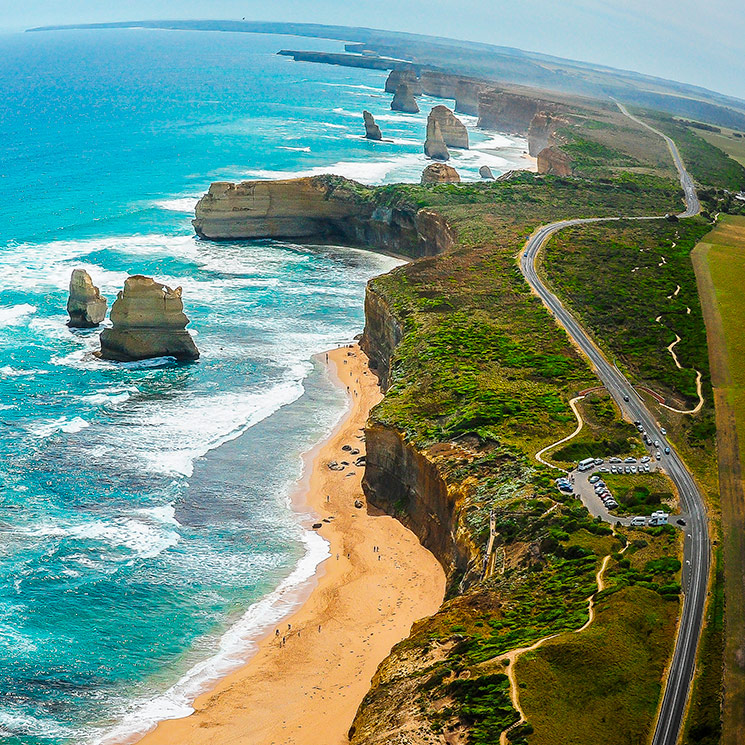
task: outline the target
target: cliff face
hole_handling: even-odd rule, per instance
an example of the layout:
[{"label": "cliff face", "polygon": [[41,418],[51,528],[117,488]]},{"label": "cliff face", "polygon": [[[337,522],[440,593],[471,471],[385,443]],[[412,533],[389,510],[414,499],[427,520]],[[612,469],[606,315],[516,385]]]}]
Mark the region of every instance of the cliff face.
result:
[{"label": "cliff face", "polygon": [[126,280],[123,291],[119,292],[110,314],[113,327],[102,332],[100,358],[118,361],[132,361],[172,355],[178,360],[194,360],[199,357],[199,353],[190,334],[184,329],[190,320],[184,315],[181,287],[174,289],[156,282],[151,278],[140,275],[133,275]]},{"label": "cliff face", "polygon": [[572,161],[569,155],[557,147],[554,146],[543,149],[537,156],[537,169],[539,174],[547,174],[566,177],[573,175]]},{"label": "cliff face", "polygon": [[429,122],[433,121],[438,124],[444,141],[448,147],[452,147],[465,149],[469,149],[469,140],[467,128],[453,113],[450,109],[443,105],[437,105],[431,109],[428,119],[428,132],[429,130]]},{"label": "cliff face", "polygon": [[553,113],[556,109],[556,104],[549,101],[511,93],[493,91],[480,94],[479,100],[479,119],[478,126],[487,129],[493,129],[522,135],[526,135],[533,119],[539,111]]},{"label": "cliff face", "polygon": [[399,431],[372,422],[365,429],[367,455],[363,487],[367,500],[376,507],[400,519],[440,561],[450,578],[462,575],[477,557],[473,555],[471,546],[458,535],[459,512],[457,491],[449,488],[439,471],[432,454],[417,450]]},{"label": "cliff face", "polygon": [[395,69],[390,72],[385,84],[385,91],[388,93],[395,93],[402,82],[407,84],[412,95],[421,95],[422,91],[420,82],[413,70],[403,69]]},{"label": "cliff face", "polygon": [[390,379],[390,365],[393,352],[403,337],[403,323],[392,313],[386,300],[374,290],[370,283],[367,284],[365,299],[365,326],[360,345],[370,361],[370,367],[376,372],[382,391],[388,390]]},{"label": "cliff face", "polygon": [[555,135],[558,130],[569,125],[569,121],[566,117],[549,112],[544,111],[540,111],[533,117],[528,130],[528,136],[529,154],[533,157],[537,157],[540,152],[547,147],[556,144],[555,139]]},{"label": "cliff face", "polygon": [[67,303],[67,309],[69,316],[68,326],[72,328],[92,328],[98,326],[105,318],[107,307],[107,300],[99,293],[99,288],[94,285],[88,273],[82,269],[75,269],[72,273],[69,286],[69,297]]},{"label": "cliff face", "polygon": [[376,203],[373,190],[339,177],[316,176],[289,180],[244,182],[236,184],[225,182],[214,183],[198,203],[193,223],[196,233],[206,240],[249,240],[258,238],[336,240],[413,257],[433,255],[449,248],[455,240],[447,224],[437,213],[406,207],[398,208]]}]

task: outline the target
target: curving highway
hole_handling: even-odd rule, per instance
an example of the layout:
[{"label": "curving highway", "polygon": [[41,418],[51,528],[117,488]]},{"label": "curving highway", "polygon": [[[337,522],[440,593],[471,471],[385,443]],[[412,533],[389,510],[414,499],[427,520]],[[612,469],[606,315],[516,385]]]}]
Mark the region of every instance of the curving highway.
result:
[{"label": "curving highway", "polygon": [[[695,665],[696,654],[706,600],[710,561],[709,533],[704,500],[691,474],[670,443],[671,454],[662,456],[662,465],[679,490],[682,510],[687,516],[684,556],[683,588],[684,597],[674,652],[661,702],[652,745],[676,745],[686,707]],[[589,359],[601,381],[630,421],[639,421],[653,440],[666,441],[655,418],[631,384],[605,357],[584,329],[540,279],[536,267],[536,261],[541,249],[554,233],[571,226],[616,220],[621,218],[591,218],[560,221],[539,228],[529,239],[520,257],[520,269],[526,280],[542,300],[554,317]],[[678,216],[686,217],[698,214],[700,207],[693,182],[686,170],[676,146],[670,138],[629,114],[621,104],[617,104],[624,114],[665,139],[679,174],[686,201],[686,210]],[[630,219],[659,219],[659,217],[642,217]]]}]

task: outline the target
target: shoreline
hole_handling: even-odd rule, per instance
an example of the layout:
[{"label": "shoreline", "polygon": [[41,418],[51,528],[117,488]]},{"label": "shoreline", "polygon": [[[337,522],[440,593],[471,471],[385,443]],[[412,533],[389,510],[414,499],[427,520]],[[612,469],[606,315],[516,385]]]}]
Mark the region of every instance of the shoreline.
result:
[{"label": "shoreline", "polygon": [[[328,542],[330,555],[317,566],[315,575],[298,590],[297,605],[273,629],[257,639],[259,646],[243,665],[220,680],[193,702],[194,713],[180,719],[163,719],[148,733],[122,742],[152,745],[194,744],[269,745],[330,745],[347,742],[347,732],[378,666],[394,644],[408,636],[412,623],[437,611],[444,597],[445,574],[433,555],[421,546],[416,536],[392,516],[368,512],[360,485],[364,467],[355,467],[354,460],[365,454],[361,433],[371,409],[382,397],[375,377],[368,369],[365,356],[356,344],[328,351],[328,371],[336,384],[349,390],[348,407],[330,435],[303,456],[303,474],[291,501],[300,521],[322,526],[315,531]],[[350,465],[340,471],[328,469],[328,462],[346,460]],[[341,449],[345,444],[361,451],[355,456]],[[355,500],[362,500],[362,508],[355,507]]]}]

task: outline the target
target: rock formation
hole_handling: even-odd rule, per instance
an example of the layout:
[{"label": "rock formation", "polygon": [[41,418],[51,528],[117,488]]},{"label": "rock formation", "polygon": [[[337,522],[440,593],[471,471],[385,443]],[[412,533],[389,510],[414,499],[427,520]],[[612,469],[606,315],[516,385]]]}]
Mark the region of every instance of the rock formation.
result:
[{"label": "rock formation", "polygon": [[528,139],[529,153],[532,157],[536,157],[545,148],[556,144],[555,134],[558,130],[569,125],[569,121],[566,117],[550,112],[544,111],[540,111],[532,118],[528,131]]},{"label": "rock formation", "polygon": [[542,99],[511,93],[496,91],[481,93],[479,100],[479,119],[478,126],[481,128],[526,135],[533,119],[539,111],[550,113],[555,111],[557,107],[555,103]]},{"label": "rock formation", "polygon": [[422,91],[420,82],[413,70],[405,69],[395,69],[390,72],[385,84],[385,91],[388,93],[395,93],[400,85],[404,83],[408,85],[410,92],[414,95],[421,95]]},{"label": "rock formation", "polygon": [[449,159],[450,155],[444,140],[442,134],[438,121],[430,117],[427,123],[427,133],[424,148],[425,155],[430,158],[445,161]]},{"label": "rock formation", "polygon": [[438,183],[459,183],[461,180],[459,175],[454,168],[444,163],[434,163],[427,166],[423,171],[421,178],[421,184]]},{"label": "rock formation", "polygon": [[75,269],[72,273],[69,285],[69,297],[67,303],[67,311],[70,317],[67,325],[73,328],[92,328],[98,326],[105,318],[107,307],[107,300],[101,296],[98,287],[94,286],[88,273],[82,269]]},{"label": "rock formation", "polygon": [[566,177],[573,175],[572,162],[571,158],[568,154],[557,147],[553,146],[544,149],[537,155],[537,169],[539,174],[546,174]]},{"label": "rock formation", "polygon": [[174,290],[147,277],[140,275],[133,275],[126,280],[123,291],[119,292],[111,310],[110,317],[114,327],[102,331],[100,358],[118,361],[132,361],[165,356],[174,357],[178,360],[195,360],[200,356],[191,336],[185,328],[189,321],[183,310],[181,287]]},{"label": "rock formation", "polygon": [[367,110],[363,111],[363,115],[365,130],[365,138],[378,141],[382,140],[382,134],[380,128],[375,122],[373,115]]},{"label": "rock formation", "polygon": [[479,169],[479,176],[483,179],[490,180],[494,180],[494,176],[489,166],[487,165],[482,165]]},{"label": "rock formation", "polygon": [[391,109],[397,111],[409,113],[418,113],[419,109],[418,105],[410,88],[407,83],[403,83],[398,86],[395,92],[391,105]]},{"label": "rock formation", "polygon": [[452,246],[454,238],[449,226],[439,213],[411,205],[391,206],[385,193],[378,196],[378,190],[338,176],[321,175],[285,180],[234,183],[214,182],[196,206],[195,230],[201,238],[212,240],[240,240],[262,238],[316,239],[326,241],[343,241],[345,245],[359,245],[413,257],[435,255]]},{"label": "rock formation", "polygon": [[443,105],[437,105],[431,109],[428,119],[428,129],[430,120],[436,121],[439,126],[445,144],[449,147],[468,149],[469,145],[468,131],[465,126],[453,113],[449,108]]}]

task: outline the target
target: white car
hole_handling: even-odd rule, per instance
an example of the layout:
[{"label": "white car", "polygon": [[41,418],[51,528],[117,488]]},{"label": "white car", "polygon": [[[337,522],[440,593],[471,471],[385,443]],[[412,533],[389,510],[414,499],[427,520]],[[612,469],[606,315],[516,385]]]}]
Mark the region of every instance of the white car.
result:
[{"label": "white car", "polygon": [[589,483],[593,484],[599,481],[600,479],[601,478],[597,475],[594,475],[589,478]]},{"label": "white car", "polygon": [[666,436],[667,432],[666,428],[662,427],[661,430],[660,430],[663,436]]},{"label": "white car", "polygon": [[641,463],[644,464],[649,463],[651,459],[649,458],[651,457],[644,455],[640,460]]}]

